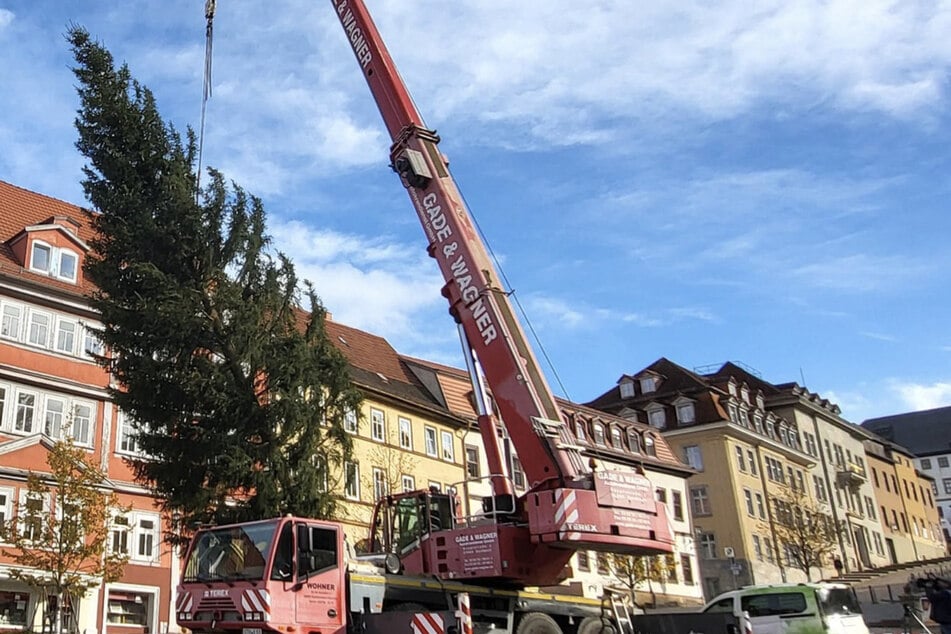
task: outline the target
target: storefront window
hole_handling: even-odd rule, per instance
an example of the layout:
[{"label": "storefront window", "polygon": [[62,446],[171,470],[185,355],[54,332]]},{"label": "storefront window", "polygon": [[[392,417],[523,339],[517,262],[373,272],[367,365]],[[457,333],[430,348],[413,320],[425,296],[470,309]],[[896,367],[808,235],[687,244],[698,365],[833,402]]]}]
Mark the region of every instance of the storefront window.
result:
[{"label": "storefront window", "polygon": [[4,591],[0,591],[0,627],[4,628],[25,626],[27,622],[27,610],[29,602],[29,594],[25,592]]},{"label": "storefront window", "polygon": [[108,599],[107,620],[108,624],[121,625],[149,626],[151,607],[153,595],[148,593],[110,590]]}]

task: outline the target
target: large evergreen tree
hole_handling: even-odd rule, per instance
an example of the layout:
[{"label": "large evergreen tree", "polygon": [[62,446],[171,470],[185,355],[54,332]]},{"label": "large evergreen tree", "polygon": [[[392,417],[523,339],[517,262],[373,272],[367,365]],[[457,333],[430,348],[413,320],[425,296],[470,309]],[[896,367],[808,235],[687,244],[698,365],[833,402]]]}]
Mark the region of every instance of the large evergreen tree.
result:
[{"label": "large evergreen tree", "polygon": [[117,381],[111,397],[137,430],[134,439],[145,459],[132,462],[138,479],[152,487],[178,528],[170,539],[183,539],[194,522],[228,522],[291,513],[317,517],[333,517],[336,495],[326,481],[350,454],[352,443],[342,424],[346,411],[359,408],[360,396],[350,382],[345,359],[331,344],[324,328],[325,311],[308,283],[309,314],[300,308],[299,281],[288,258],[270,251],[262,202],[210,169],[208,183],[197,196],[196,139],[189,128],[185,139],[160,116],[152,93],[134,79],[126,65],[117,68],[109,51],[76,26],[67,34],[74,52],[81,105],[76,123],[79,134],[78,147],[87,160],[83,188],[95,211],[89,216],[96,233],[84,271],[98,289],[90,299],[105,325],[101,337],[108,353],[100,360]]}]

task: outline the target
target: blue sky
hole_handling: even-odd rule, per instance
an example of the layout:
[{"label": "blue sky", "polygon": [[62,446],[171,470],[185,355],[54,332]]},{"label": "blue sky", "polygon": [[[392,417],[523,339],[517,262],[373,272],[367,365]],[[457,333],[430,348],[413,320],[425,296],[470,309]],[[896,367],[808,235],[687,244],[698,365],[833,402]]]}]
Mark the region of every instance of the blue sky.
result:
[{"label": "blue sky", "polygon": [[[457,181],[565,387],[550,374],[554,390],[583,403],[662,356],[689,368],[735,360],[753,367],[769,382],[797,381],[839,404],[851,421],[951,404],[951,253],[949,249],[951,1],[798,1],[664,3],[470,0],[369,0],[370,9],[428,126],[438,129]],[[336,320],[384,336],[403,353],[461,366],[456,333],[439,290],[442,283],[408,198],[387,165],[389,140],[329,1],[315,0],[220,0],[215,20],[213,95],[208,103],[204,160],[264,200],[275,242],[313,283]],[[180,128],[199,125],[204,47],[204,1],[186,0],[111,3],[89,0],[0,0],[0,179],[83,205],[73,121],[78,104],[64,32],[71,23],[83,25],[154,91],[163,115]]]}]

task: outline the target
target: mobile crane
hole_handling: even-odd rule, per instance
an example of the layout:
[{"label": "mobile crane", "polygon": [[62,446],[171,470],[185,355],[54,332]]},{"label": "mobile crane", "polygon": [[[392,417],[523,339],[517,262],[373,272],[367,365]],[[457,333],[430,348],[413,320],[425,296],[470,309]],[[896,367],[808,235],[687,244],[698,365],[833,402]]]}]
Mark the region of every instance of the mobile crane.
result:
[{"label": "mobile crane", "polygon": [[[331,0],[392,140],[390,163],[406,187],[429,242],[428,254],[436,260],[447,284],[442,288],[461,333],[478,408],[479,428],[492,475],[493,495],[486,507],[487,514],[498,521],[476,525],[442,525],[428,538],[401,552],[405,571],[451,579],[480,579],[519,586],[553,583],[575,550],[586,549],[645,555],[672,552],[672,541],[663,504],[656,503],[650,482],[643,474],[589,469],[561,416],[560,410],[515,315],[510,302],[448,168],[448,162],[438,148],[439,136],[425,125],[362,0]],[[377,510],[374,528],[383,536],[372,545],[390,551],[404,536],[392,534],[418,514],[428,515],[444,501],[409,496]],[[499,441],[498,424],[481,382],[482,374],[531,485],[526,494],[516,498],[509,483]],[[406,500],[417,499],[429,507],[421,510]],[[445,524],[446,509],[439,516]]]},{"label": "mobile crane", "polygon": [[[179,625],[200,634],[432,632],[471,631],[471,618],[478,632],[541,634],[617,632],[623,623],[598,600],[527,592],[524,587],[557,584],[572,554],[580,548],[648,556],[672,551],[673,540],[663,504],[655,503],[653,487],[643,473],[596,469],[586,462],[563,421],[555,399],[532,352],[438,146],[439,137],[424,124],[362,0],[331,0],[392,139],[391,164],[408,192],[446,282],[443,292],[458,326],[474,388],[479,427],[489,465],[493,492],[479,518],[459,518],[452,493],[427,490],[388,496],[377,502],[370,530],[368,556],[354,556],[339,525],[333,522],[287,517],[199,530],[190,543],[176,599],[176,618]],[[530,486],[526,494],[515,495],[500,444],[498,413],[521,461]]]}]

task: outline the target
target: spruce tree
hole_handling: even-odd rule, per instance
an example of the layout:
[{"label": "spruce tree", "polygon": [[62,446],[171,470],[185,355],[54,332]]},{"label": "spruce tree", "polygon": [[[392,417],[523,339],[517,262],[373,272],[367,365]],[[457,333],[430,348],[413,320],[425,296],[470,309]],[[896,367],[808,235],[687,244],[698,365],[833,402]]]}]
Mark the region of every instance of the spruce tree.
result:
[{"label": "spruce tree", "polygon": [[[345,358],[329,341],[324,324],[326,313],[310,284],[302,292],[291,261],[270,248],[262,202],[211,168],[207,184],[197,194],[196,139],[190,127],[184,138],[160,116],[152,93],[132,77],[127,65],[115,66],[112,55],[82,28],[72,27],[67,36],[74,52],[81,105],[77,118],[78,148],[85,157],[83,188],[94,210],[88,216],[96,232],[83,271],[98,288],[89,299],[104,323],[101,338],[108,352],[99,360],[116,380],[110,395],[136,431],[134,438],[144,459],[131,461],[137,478],[151,487],[176,527],[170,541],[187,539],[187,528],[198,523],[224,523],[289,513],[325,518],[334,516],[336,495],[327,482],[349,456],[353,445],[342,424],[347,411],[358,411],[361,395],[352,387]],[[309,313],[300,308],[301,294],[309,300]]]}]

